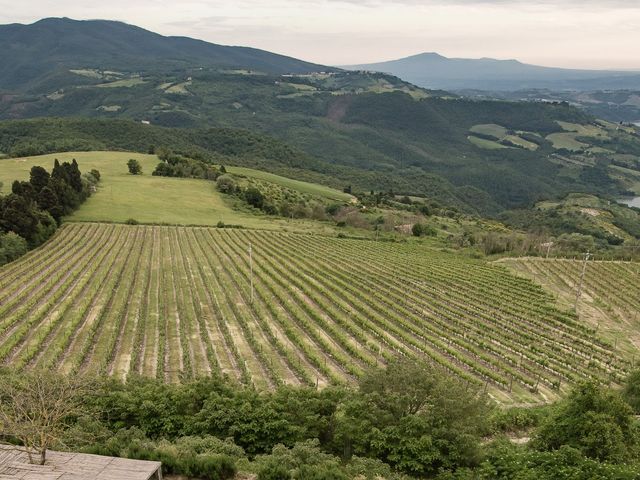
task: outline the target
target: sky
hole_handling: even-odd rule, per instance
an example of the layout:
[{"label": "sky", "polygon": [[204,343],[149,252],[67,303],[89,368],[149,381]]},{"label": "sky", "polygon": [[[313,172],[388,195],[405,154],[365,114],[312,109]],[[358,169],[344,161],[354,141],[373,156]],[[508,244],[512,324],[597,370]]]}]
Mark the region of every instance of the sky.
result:
[{"label": "sky", "polygon": [[221,44],[251,46],[327,65],[344,65],[389,60],[424,52],[436,52],[449,57],[517,59],[532,64],[573,68],[618,69],[640,69],[640,0],[309,0],[101,0],[24,0],[20,2],[0,0],[0,23],[31,23],[45,17],[64,16],[76,19],[114,19],[137,25],[164,35],[183,35]]}]

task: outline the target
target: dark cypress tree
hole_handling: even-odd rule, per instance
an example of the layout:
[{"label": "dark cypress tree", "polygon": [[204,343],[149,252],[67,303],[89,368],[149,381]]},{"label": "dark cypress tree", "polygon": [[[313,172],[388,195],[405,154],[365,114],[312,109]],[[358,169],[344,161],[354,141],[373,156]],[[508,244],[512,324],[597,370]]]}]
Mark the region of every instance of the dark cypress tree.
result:
[{"label": "dark cypress tree", "polygon": [[67,170],[68,170],[69,184],[76,192],[81,193],[83,188],[82,184],[81,173],[77,161],[73,159],[71,164],[66,164],[68,165]]},{"label": "dark cypress tree", "polygon": [[59,222],[63,212],[57,196],[54,190],[49,186],[45,186],[40,192],[37,197],[37,203],[40,209],[47,211],[52,215],[57,222]]},{"label": "dark cypress tree", "polygon": [[31,242],[37,231],[38,221],[35,211],[33,202],[21,195],[12,194],[0,198],[0,227],[5,231],[12,231]]},{"label": "dark cypress tree", "polygon": [[55,178],[67,182],[67,178],[66,171],[57,159],[55,159],[54,162],[54,166],[51,175],[52,178]]},{"label": "dark cypress tree", "polygon": [[28,182],[21,181],[15,180],[12,185],[12,193],[23,197],[29,200],[34,200],[36,194],[35,190],[32,185]]},{"label": "dark cypress tree", "polygon": [[55,215],[58,217],[65,214],[71,213],[80,203],[80,199],[78,193],[65,182],[61,180],[53,177],[49,185],[49,186],[54,192],[58,200],[58,204],[62,210],[61,215]]},{"label": "dark cypress tree", "polygon": [[42,189],[48,185],[50,179],[50,175],[43,167],[39,166],[32,166],[30,173],[30,182],[34,189],[36,193],[39,193]]}]

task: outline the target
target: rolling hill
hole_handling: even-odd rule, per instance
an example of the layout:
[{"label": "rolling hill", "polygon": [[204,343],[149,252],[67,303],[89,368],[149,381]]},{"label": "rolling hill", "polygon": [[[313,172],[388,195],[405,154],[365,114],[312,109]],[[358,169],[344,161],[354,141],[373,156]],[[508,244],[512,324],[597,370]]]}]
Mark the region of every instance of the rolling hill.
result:
[{"label": "rolling hill", "polygon": [[75,75],[71,70],[82,73],[89,69],[106,70],[116,77],[120,71],[132,72],[151,71],[171,71],[177,69],[208,67],[233,69],[240,68],[278,74],[291,73],[299,74],[334,69],[253,48],[219,45],[184,37],[167,37],[125,23],[103,20],[79,21],[66,18],[47,18],[30,25],[12,24],[0,26],[0,62],[4,66],[0,72],[0,90],[19,91],[37,91],[45,85],[49,87],[66,85]]},{"label": "rolling hill", "polygon": [[529,89],[527,90],[492,92],[481,90],[460,90],[459,94],[470,98],[485,99],[489,98],[513,101],[556,102],[567,102],[584,110],[597,118],[615,122],[631,123],[640,126],[640,90],[606,90],[582,91],[553,91],[546,89]]},{"label": "rolling hill", "polygon": [[388,73],[425,88],[431,88],[452,90],[473,89],[492,91],[507,91],[536,88],[545,88],[553,90],[565,90],[636,89],[640,88],[640,72],[617,71],[580,70],[546,67],[527,64],[514,60],[448,58],[435,53],[423,53],[401,59],[369,64],[346,66],[345,68],[355,70],[370,70]]},{"label": "rolling hill", "polygon": [[[146,153],[150,146],[162,146],[184,153],[235,156],[228,165],[256,167],[269,172],[313,181],[341,189],[350,185],[361,191],[373,190],[421,196],[469,213],[494,216],[506,209],[528,207],[538,201],[577,192],[614,196],[627,194],[640,160],[640,142],[637,129],[598,124],[595,118],[563,102],[555,103],[469,100],[441,91],[422,89],[395,76],[374,72],[315,71],[323,67],[254,50],[221,47],[193,40],[168,38],[117,22],[78,22],[66,19],[48,19],[29,26],[2,26],[5,46],[19,61],[7,59],[7,75],[29,63],[24,75],[28,91],[0,94],[0,119],[26,119],[42,117],[75,117],[71,120],[21,121],[0,125],[0,153],[16,156],[83,150],[130,150]],[[251,149],[257,144],[269,150],[268,157]],[[626,181],[613,165],[625,168]],[[248,148],[250,155],[234,155]],[[276,63],[259,63],[266,58]]]},{"label": "rolling hill", "polygon": [[[160,160],[156,155],[122,151],[86,151],[82,152],[59,152],[54,154],[17,158],[0,159],[0,195],[10,194],[13,181],[28,181],[31,168],[37,165],[50,170],[56,158],[61,162],[77,160],[83,171],[98,170],[102,176],[96,192],[76,211],[65,219],[72,222],[94,222],[123,223],[132,220],[139,223],[158,224],[215,226],[219,222],[251,228],[272,230],[285,228],[290,231],[311,231],[327,233],[334,233],[334,228],[327,224],[318,224],[300,219],[285,219],[278,217],[261,215],[255,211],[245,211],[238,209],[230,196],[222,195],[216,188],[215,183],[209,180],[189,178],[176,178],[151,175]],[[229,173],[284,187],[320,201],[346,203],[351,202],[352,196],[325,186],[291,179],[244,167],[228,167]],[[128,173],[126,164],[129,158],[135,158],[141,164],[142,174],[133,176]]]}]

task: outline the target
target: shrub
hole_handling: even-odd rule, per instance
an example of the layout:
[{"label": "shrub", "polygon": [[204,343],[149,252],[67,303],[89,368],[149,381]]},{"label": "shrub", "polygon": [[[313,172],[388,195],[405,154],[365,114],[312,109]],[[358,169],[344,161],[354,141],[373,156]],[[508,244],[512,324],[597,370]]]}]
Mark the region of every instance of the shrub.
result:
[{"label": "shrub", "polygon": [[640,370],[636,370],[629,375],[626,380],[624,389],[622,393],[624,399],[631,407],[636,415],[640,413]]},{"label": "shrub", "polygon": [[28,246],[26,240],[21,237],[17,234],[13,232],[9,232],[4,234],[0,234],[0,265],[13,261],[27,252]]},{"label": "shrub", "polygon": [[335,466],[307,466],[305,465],[299,469],[298,473],[296,476],[296,480],[348,480],[348,478],[342,470]]},{"label": "shrub", "polygon": [[216,183],[216,188],[222,193],[229,194],[233,194],[236,189],[236,183],[234,179],[229,175],[225,174],[217,178]]},{"label": "shrub", "polygon": [[231,457],[224,455],[200,455],[196,457],[196,459],[192,475],[202,478],[204,480],[223,480],[233,478],[237,472],[235,463]]},{"label": "shrub", "polygon": [[129,159],[127,163],[128,170],[130,174],[134,175],[138,175],[142,173],[142,168],[139,162],[135,159]]},{"label": "shrub", "polygon": [[419,237],[424,235],[425,233],[425,227],[423,224],[419,223],[415,223],[412,227],[412,232],[413,236]]},{"label": "shrub", "polygon": [[539,430],[533,443],[534,447],[540,450],[553,451],[567,445],[579,451],[585,456],[600,461],[615,463],[621,463],[636,457],[638,450],[638,436],[631,407],[625,402],[617,392],[606,391],[594,383],[584,383],[574,388],[570,395],[560,405],[557,411]]},{"label": "shrub", "polygon": [[282,464],[276,461],[273,461],[266,464],[258,471],[257,480],[291,480],[291,475],[288,468]]},{"label": "shrub", "polygon": [[265,200],[263,195],[258,189],[254,187],[249,187],[245,192],[245,199],[249,205],[259,209],[262,209]]}]

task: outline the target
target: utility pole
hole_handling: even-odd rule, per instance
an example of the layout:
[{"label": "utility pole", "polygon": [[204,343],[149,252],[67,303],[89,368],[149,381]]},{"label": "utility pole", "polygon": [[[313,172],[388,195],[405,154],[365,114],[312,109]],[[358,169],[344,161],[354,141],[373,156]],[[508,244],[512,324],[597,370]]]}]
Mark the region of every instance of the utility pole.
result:
[{"label": "utility pole", "polygon": [[250,242],[249,247],[249,251],[250,271],[250,286],[251,304],[253,304],[254,298],[253,274],[252,250],[252,245]]},{"label": "utility pole", "polygon": [[574,310],[577,312],[577,308],[579,300],[581,295],[583,284],[583,282],[586,270],[587,263],[590,256],[590,252],[587,252],[584,259],[582,271],[581,273],[575,300]]}]

